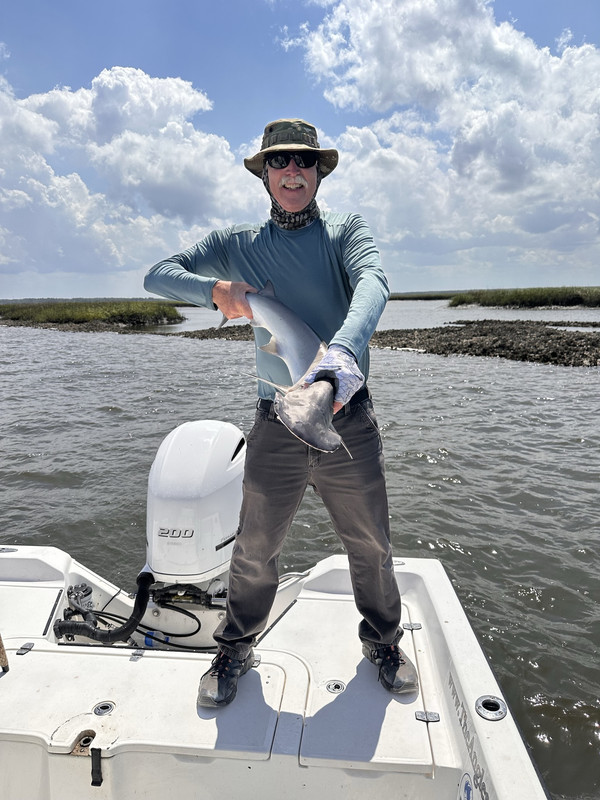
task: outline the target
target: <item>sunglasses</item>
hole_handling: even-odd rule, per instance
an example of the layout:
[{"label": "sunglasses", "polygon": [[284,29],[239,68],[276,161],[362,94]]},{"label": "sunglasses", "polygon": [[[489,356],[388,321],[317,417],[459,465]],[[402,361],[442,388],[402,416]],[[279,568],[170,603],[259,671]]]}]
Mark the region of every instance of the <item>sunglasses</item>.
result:
[{"label": "sunglasses", "polygon": [[309,168],[315,165],[318,160],[318,153],[311,151],[307,151],[287,152],[283,151],[272,153],[266,157],[267,164],[274,169],[285,169],[293,158],[298,168]]}]

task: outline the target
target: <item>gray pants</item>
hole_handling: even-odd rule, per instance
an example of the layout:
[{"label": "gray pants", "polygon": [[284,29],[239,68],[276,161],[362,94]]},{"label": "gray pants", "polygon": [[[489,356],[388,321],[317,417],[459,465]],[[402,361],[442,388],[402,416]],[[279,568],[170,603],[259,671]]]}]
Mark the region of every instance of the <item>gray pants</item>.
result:
[{"label": "gray pants", "polygon": [[235,658],[244,658],[258,636],[265,628],[278,585],[278,560],[285,538],[308,484],[313,486],[324,502],[337,534],[347,550],[355,601],[362,618],[358,633],[362,641],[377,644],[397,643],[402,633],[399,628],[401,603],[393,568],[382,446],[371,400],[367,400],[352,406],[346,406],[334,418],[334,425],[352,455],[352,460],[342,447],[330,455],[311,449],[297,439],[276,419],[273,411],[257,410],[255,422],[248,438],[240,525],[232,556],[226,617],[218,627],[214,637],[226,654]]}]

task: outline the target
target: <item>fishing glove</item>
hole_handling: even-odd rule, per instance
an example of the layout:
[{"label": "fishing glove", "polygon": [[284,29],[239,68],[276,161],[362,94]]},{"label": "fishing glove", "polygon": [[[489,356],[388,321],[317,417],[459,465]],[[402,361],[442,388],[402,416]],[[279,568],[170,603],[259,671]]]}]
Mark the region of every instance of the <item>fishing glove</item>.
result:
[{"label": "fishing glove", "polygon": [[365,379],[359,368],[354,355],[345,347],[333,344],[329,347],[324,357],[305,378],[305,383],[310,384],[319,379],[328,379],[333,382],[335,390],[334,401],[339,402],[345,405],[364,383]]}]

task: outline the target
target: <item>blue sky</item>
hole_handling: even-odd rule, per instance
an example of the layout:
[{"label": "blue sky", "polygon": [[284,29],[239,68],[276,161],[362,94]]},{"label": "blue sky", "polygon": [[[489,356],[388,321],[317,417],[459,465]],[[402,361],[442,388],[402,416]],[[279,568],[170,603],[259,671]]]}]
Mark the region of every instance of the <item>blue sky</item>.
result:
[{"label": "blue sky", "polygon": [[363,213],[373,229],[394,291],[538,285],[600,285],[600,133],[600,6],[590,0],[335,0],[228,0],[227,4],[188,0],[107,0],[103,2],[21,0],[0,10],[0,297],[140,296],[142,276],[150,264],[193,243],[214,227],[266,216],[269,207],[261,184],[241,166],[268,121],[283,116],[301,116],[317,124],[323,142],[340,150],[340,166],[322,185],[318,197],[322,207]]}]

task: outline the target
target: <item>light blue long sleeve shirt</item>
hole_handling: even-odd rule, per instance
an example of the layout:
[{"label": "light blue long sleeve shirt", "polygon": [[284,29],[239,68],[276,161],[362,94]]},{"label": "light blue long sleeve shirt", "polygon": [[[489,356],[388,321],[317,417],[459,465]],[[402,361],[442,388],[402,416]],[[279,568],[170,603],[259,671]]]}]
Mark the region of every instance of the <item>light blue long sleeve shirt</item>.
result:
[{"label": "light blue long sleeve shirt", "polygon": [[[243,281],[260,290],[269,280],[274,288],[277,299],[296,313],[328,344],[341,344],[354,354],[364,375],[368,378],[369,364],[368,344],[389,296],[389,288],[370,229],[361,215],[323,212],[316,221],[298,230],[282,230],[270,220],[256,225],[245,224],[215,231],[187,250],[158,263],[149,270],[144,283],[145,290],[166,297],[213,309],[212,290],[218,280]],[[279,384],[289,384],[289,374],[281,359],[257,349],[257,372],[259,378]],[[259,380],[259,396],[272,399],[275,390]],[[260,347],[270,338],[259,329],[255,329],[256,347]]]}]

